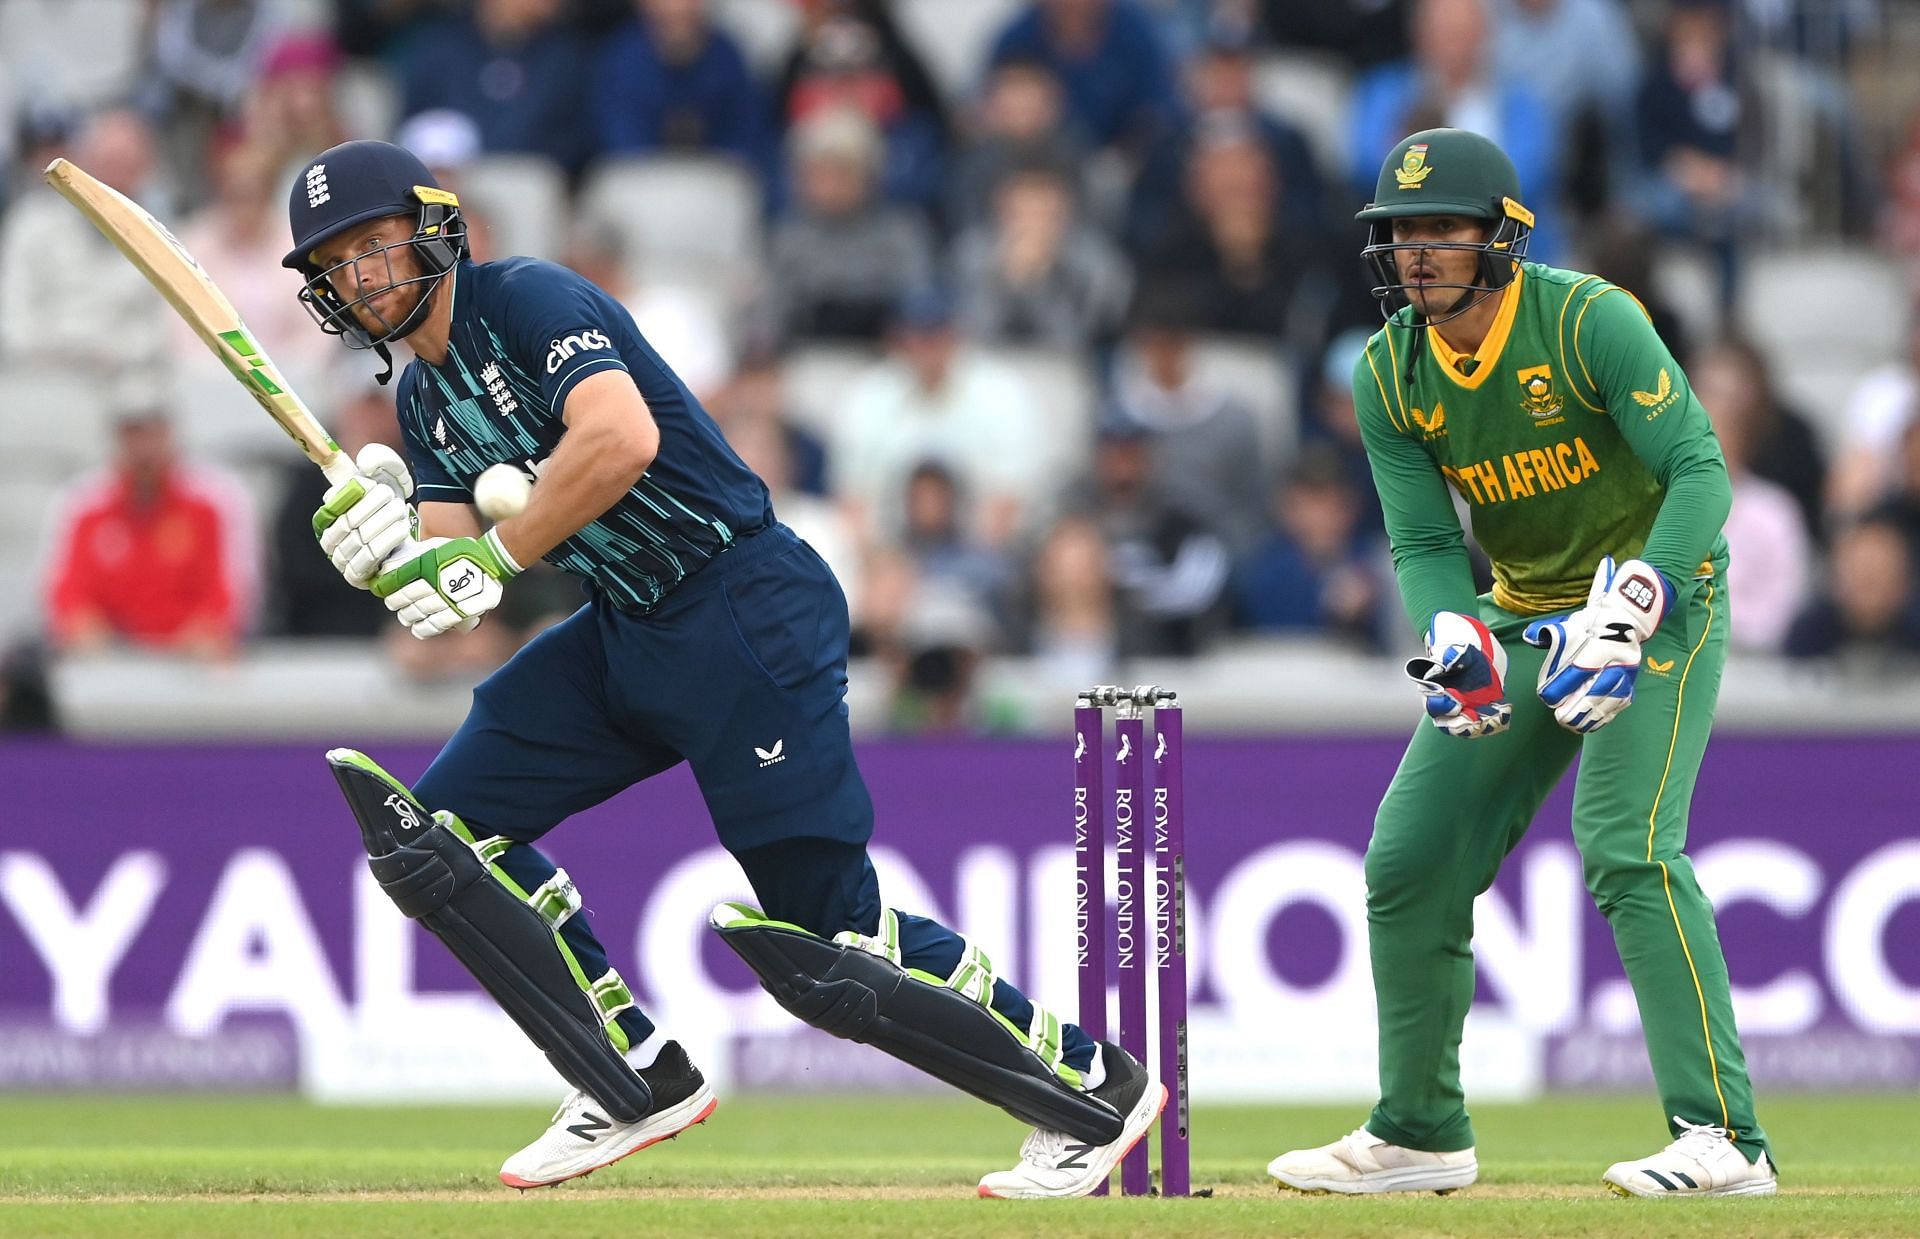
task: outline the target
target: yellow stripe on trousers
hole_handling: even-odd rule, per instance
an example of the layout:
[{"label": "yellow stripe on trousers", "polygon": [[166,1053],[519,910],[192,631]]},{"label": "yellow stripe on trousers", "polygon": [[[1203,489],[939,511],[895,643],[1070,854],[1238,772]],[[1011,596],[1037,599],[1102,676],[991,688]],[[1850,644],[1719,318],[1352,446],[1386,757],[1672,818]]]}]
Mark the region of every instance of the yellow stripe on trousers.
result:
[{"label": "yellow stripe on trousers", "polygon": [[1714,585],[1709,583],[1705,598],[1707,619],[1699,640],[1690,652],[1680,680],[1673,729],[1666,765],[1650,811],[1647,850],[1647,861],[1658,863],[1662,871],[1665,895],[1696,992],[1701,1016],[1703,1036],[1716,1093],[1722,1112],[1722,1127],[1730,1130],[1730,1117],[1718,1075],[1717,1058],[1712,1045],[1707,1006],[1696,968],[1671,891],[1669,871],[1664,861],[1653,862],[1654,838],[1658,810],[1671,769],[1684,705],[1685,688],[1692,664],[1708,638],[1714,622]]}]

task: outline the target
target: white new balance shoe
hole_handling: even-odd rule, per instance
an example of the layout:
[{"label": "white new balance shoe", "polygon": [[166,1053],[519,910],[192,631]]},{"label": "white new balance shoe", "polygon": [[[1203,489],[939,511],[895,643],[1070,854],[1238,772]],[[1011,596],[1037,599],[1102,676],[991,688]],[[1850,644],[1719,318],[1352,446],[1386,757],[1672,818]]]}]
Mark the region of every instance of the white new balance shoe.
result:
[{"label": "white new balance shoe", "polygon": [[1429,1191],[1444,1194],[1473,1184],[1477,1178],[1477,1162],[1473,1148],[1447,1152],[1420,1151],[1390,1144],[1362,1128],[1329,1145],[1286,1152],[1269,1163],[1267,1173],[1283,1188],[1312,1193],[1367,1194],[1406,1191]]},{"label": "white new balance shoe", "polygon": [[1623,1196],[1666,1197],[1769,1195],[1777,1191],[1777,1175],[1765,1152],[1750,1164],[1723,1127],[1690,1124],[1676,1116],[1673,1121],[1682,1129],[1682,1135],[1657,1154],[1640,1160],[1617,1162],[1606,1171],[1602,1180],[1613,1193]]},{"label": "white new balance shoe", "polygon": [[506,1160],[499,1177],[507,1186],[524,1189],[548,1186],[583,1176],[658,1142],[669,1139],[706,1119],[718,1106],[714,1093],[677,1042],[666,1042],[651,1067],[636,1069],[653,1094],[654,1109],[633,1124],[615,1122],[594,1099],[576,1089],[562,1102],[545,1134]]},{"label": "white new balance shoe", "polygon": [[1116,1045],[1100,1042],[1107,1077],[1092,1095],[1110,1103],[1125,1116],[1121,1137],[1108,1145],[1088,1145],[1061,1131],[1036,1128],[1021,1145],[1020,1162],[1009,1170],[991,1173],[979,1180],[978,1193],[981,1197],[1012,1199],[1047,1199],[1085,1196],[1109,1178],[1115,1166],[1143,1138],[1163,1109],[1168,1094],[1163,1084],[1152,1081],[1145,1067]]}]

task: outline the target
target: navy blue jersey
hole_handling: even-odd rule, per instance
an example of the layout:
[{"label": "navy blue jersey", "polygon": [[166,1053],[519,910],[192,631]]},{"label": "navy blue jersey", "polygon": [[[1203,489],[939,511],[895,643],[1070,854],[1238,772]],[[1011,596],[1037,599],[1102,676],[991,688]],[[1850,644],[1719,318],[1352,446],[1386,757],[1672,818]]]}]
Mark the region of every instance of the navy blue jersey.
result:
[{"label": "navy blue jersey", "polygon": [[440,366],[416,358],[403,373],[397,393],[398,413],[420,502],[472,502],[471,485],[488,466],[511,463],[537,476],[565,430],[560,414],[569,391],[582,379],[605,370],[622,370],[634,381],[660,430],[660,448],[652,465],[621,501],[544,557],[549,563],[590,580],[625,609],[649,610],[678,583],[743,535],[773,523],[766,485],[737,457],[700,403],[641,335],[627,311],[603,290],[566,268],[535,259],[515,258],[486,264],[461,262],[452,279],[453,308],[448,355]]}]

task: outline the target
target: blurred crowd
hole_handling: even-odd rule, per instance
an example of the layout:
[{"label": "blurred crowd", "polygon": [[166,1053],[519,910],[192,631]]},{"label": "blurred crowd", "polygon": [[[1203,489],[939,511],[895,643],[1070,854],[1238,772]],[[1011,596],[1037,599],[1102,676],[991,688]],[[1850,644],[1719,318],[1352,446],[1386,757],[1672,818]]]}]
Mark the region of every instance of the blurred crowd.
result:
[{"label": "blurred crowd", "polygon": [[[581,597],[558,573],[516,582],[506,611],[470,635],[415,644],[316,553],[308,521],[325,483],[251,411],[212,413],[242,399],[124,262],[36,177],[62,153],[171,222],[345,448],[397,440],[389,392],[309,322],[281,265],[291,169],[335,141],[373,135],[408,144],[465,200],[480,259],[527,251],[572,265],[618,295],[774,491],[776,510],[835,565],[853,605],[856,653],[890,669],[900,728],[992,727],[994,705],[972,689],[981,658],[1017,654],[1063,684],[1099,681],[1131,656],[1195,656],[1244,634],[1310,635],[1380,652],[1407,644],[1348,386],[1354,358],[1379,321],[1351,217],[1398,137],[1437,124],[1487,132],[1511,152],[1540,223],[1533,258],[1600,272],[1639,294],[1711,413],[1734,475],[1732,637],[1739,648],[1885,670],[1920,654],[1920,251],[1920,90],[1872,66],[1912,62],[1887,5],[1875,0],[327,0],[124,0],[129,29],[79,28],[62,0],[8,0],[0,9],[7,156],[0,177],[0,375],[80,370],[102,428],[96,470],[47,478],[45,512],[0,511],[0,536],[38,547],[39,641],[56,653],[122,644],[220,660],[262,636],[378,639],[408,675],[464,674],[496,663]],[[1766,258],[1810,243],[1873,255],[1903,347],[1855,367],[1827,409],[1803,409],[1786,377],[1824,360],[1789,348],[1807,304],[1790,295],[1752,313],[1754,273]],[[19,648],[0,663],[0,719],[45,719],[38,662]],[[8,440],[82,409],[2,407]]]}]

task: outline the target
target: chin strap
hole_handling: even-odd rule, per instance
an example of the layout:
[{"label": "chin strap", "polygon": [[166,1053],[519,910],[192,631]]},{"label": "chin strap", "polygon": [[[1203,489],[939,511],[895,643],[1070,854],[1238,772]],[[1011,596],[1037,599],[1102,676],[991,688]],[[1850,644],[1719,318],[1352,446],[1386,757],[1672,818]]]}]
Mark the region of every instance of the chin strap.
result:
[{"label": "chin strap", "polygon": [[[1411,328],[1413,335],[1403,376],[1403,383],[1410,391],[1413,386],[1415,368],[1423,346],[1426,330],[1433,324],[1415,308],[1412,313]],[[1501,288],[1467,288],[1439,321],[1444,322],[1458,316],[1486,297],[1505,290]],[[1472,370],[1463,372],[1470,375]]]},{"label": "chin strap", "polygon": [[384,344],[377,344],[372,346],[373,350],[382,361],[385,367],[383,371],[375,376],[377,383],[382,386],[388,385],[394,374],[395,368],[391,352]]}]

